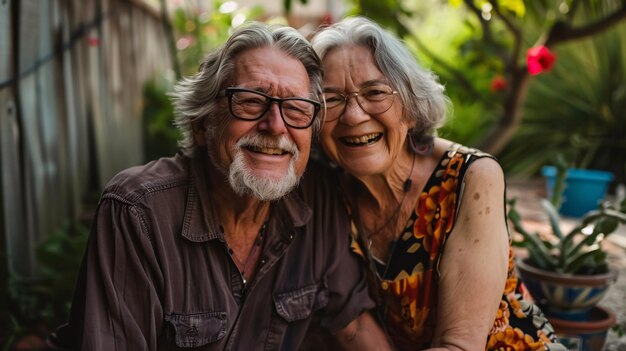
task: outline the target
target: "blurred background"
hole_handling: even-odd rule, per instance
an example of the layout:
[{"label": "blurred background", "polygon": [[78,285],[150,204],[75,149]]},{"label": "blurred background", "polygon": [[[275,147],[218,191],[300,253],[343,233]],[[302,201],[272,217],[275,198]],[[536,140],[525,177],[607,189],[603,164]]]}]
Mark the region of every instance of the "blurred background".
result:
[{"label": "blurred background", "polygon": [[404,40],[421,63],[437,72],[455,106],[440,136],[496,154],[513,184],[540,177],[540,169],[559,158],[574,168],[603,170],[614,176],[607,190],[610,196],[620,196],[620,185],[626,183],[626,1],[620,0],[292,0],[272,1],[249,0],[227,1],[195,0],[0,0],[0,167],[2,171],[0,193],[0,346],[3,350],[37,349],[44,334],[66,318],[75,278],[92,215],[103,186],[119,170],[176,153],[178,133],[173,126],[173,109],[166,95],[178,78],[195,73],[204,55],[222,43],[234,27],[251,20],[292,25],[309,37],[320,27],[356,14],[370,17]]}]

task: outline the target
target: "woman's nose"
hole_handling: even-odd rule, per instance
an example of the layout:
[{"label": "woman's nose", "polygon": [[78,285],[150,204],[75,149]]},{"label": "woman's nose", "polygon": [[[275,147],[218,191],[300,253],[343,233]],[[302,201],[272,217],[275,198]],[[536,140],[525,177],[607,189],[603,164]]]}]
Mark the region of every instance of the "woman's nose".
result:
[{"label": "woman's nose", "polygon": [[366,112],[363,109],[358,102],[356,95],[351,95],[347,100],[344,112],[340,117],[340,121],[345,124],[350,125],[355,125],[369,119],[370,115]]}]

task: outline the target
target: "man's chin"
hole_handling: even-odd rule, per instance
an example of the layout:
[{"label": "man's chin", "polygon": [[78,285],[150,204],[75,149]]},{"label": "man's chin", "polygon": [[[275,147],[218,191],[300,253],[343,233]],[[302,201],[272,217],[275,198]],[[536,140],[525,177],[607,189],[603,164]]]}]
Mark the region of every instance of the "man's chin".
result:
[{"label": "man's chin", "polygon": [[274,182],[278,183],[283,181],[289,176],[289,172],[285,171],[278,173],[274,170],[262,171],[256,170],[252,170],[248,172],[250,176],[256,179],[269,182]]},{"label": "man's chin", "polygon": [[242,195],[247,195],[252,196],[262,201],[272,201],[277,200],[285,196],[297,186],[298,182],[296,181],[287,181],[283,179],[279,181],[269,178],[265,178],[245,185],[243,189]]},{"label": "man's chin", "polygon": [[234,191],[241,196],[252,196],[262,201],[271,201],[276,200],[286,195],[294,189],[299,183],[300,177],[295,175],[295,173],[291,168],[286,174],[280,175],[273,172],[269,175],[252,171],[239,171],[231,169],[229,176],[229,182]]}]

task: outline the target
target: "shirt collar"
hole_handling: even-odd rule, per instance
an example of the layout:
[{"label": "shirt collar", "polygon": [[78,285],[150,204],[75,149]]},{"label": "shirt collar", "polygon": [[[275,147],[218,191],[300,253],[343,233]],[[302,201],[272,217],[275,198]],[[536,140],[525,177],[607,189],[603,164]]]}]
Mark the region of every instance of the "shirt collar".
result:
[{"label": "shirt collar", "polygon": [[[190,156],[189,179],[189,185],[183,227],[182,236],[193,242],[203,242],[215,239],[223,239],[224,235],[221,229],[215,203],[208,197],[209,187],[205,180],[207,172],[218,172],[208,161],[208,157],[204,148],[198,148]],[[312,209],[304,201],[296,188],[288,195],[271,204],[269,222],[275,221],[279,219],[283,222],[290,223],[294,228],[306,225],[312,217]]]}]

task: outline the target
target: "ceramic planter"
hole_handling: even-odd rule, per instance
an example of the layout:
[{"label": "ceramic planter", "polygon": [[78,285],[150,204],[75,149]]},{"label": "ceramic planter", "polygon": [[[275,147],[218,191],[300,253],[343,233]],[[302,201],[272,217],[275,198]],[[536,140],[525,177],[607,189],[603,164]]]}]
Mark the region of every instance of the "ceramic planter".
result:
[{"label": "ceramic planter", "polygon": [[[567,171],[567,176],[565,180],[565,188],[563,192],[563,201],[559,212],[564,216],[573,217],[581,217],[586,213],[597,208],[599,204],[604,198],[606,194],[608,186],[614,178],[613,173],[605,171],[570,168]],[[546,181],[547,191],[550,198],[556,180],[557,170],[554,166],[545,166],[540,170]]]},{"label": "ceramic planter", "polygon": [[595,351],[602,350],[605,342],[608,330],[616,323],[616,317],[614,313],[608,309],[596,305],[588,314],[588,320],[582,321],[573,321],[561,319],[553,317],[549,319],[557,334],[560,342],[566,346],[571,351]]},{"label": "ceramic planter", "polygon": [[525,258],[517,261],[517,268],[522,279],[529,292],[547,316],[569,320],[586,320],[591,310],[604,296],[609,286],[616,281],[618,274],[616,270],[611,269],[608,273],[589,275],[560,274],[544,270],[531,266]]}]

